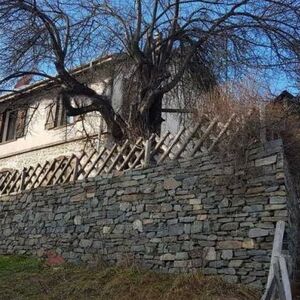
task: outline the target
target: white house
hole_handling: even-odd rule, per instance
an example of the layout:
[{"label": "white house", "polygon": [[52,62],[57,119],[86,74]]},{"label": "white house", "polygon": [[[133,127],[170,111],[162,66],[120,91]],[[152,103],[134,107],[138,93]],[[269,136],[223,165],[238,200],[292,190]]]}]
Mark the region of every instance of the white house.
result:
[{"label": "white house", "polygon": [[[100,147],[101,143],[105,140],[106,130],[105,123],[98,112],[89,113],[82,117],[67,117],[66,112],[62,104],[57,100],[58,88],[49,80],[44,80],[27,86],[23,86],[17,93],[11,93],[0,96],[0,169],[11,168],[18,169],[30,165],[34,165],[52,159],[61,155],[66,155],[75,154],[88,147]],[[80,77],[83,81],[99,93],[111,93],[113,106],[116,110],[122,102],[122,93],[123,83],[122,79],[117,78],[111,81],[106,71],[106,64],[110,62],[111,58],[97,60],[73,70],[73,74]],[[162,131],[169,130],[176,133],[180,125],[178,113],[165,112],[162,117],[165,120],[162,125]],[[175,107],[169,106],[167,111],[172,111]]]}]

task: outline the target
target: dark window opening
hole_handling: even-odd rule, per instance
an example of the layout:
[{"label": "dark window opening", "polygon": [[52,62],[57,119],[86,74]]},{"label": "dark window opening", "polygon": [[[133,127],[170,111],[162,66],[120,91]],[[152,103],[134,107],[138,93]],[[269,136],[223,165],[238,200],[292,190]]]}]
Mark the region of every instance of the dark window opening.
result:
[{"label": "dark window opening", "polygon": [[25,135],[25,131],[27,110],[25,107],[25,109],[13,110],[8,110],[0,114],[0,142],[2,143],[8,141],[14,140],[18,138],[22,137]]}]

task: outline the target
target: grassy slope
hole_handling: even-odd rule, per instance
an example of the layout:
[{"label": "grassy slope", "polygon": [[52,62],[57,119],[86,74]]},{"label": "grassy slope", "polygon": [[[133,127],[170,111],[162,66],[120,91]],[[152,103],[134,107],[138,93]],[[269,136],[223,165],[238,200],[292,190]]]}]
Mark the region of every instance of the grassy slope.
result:
[{"label": "grassy slope", "polygon": [[214,299],[222,300],[259,299],[259,295],[253,291],[241,286],[228,284],[217,278],[200,276],[200,274],[176,275],[160,274],[139,269],[135,267],[125,268],[116,267],[110,268],[99,267],[97,268],[91,268],[68,265],[54,268],[44,267],[40,261],[32,258],[8,256],[0,256],[0,300],[9,299],[65,299],[107,299],[112,300],[116,299],[121,300],[133,299],[152,300],[203,299],[203,300]]}]

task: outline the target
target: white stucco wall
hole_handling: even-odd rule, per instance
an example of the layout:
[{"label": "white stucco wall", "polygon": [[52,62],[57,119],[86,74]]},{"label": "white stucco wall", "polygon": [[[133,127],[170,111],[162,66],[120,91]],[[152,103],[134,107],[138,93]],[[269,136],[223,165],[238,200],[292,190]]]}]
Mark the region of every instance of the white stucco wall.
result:
[{"label": "white stucco wall", "polygon": [[[0,144],[0,169],[5,168],[21,168],[25,166],[41,163],[46,160],[52,159],[60,155],[68,155],[81,150],[86,146],[86,142],[79,142],[80,139],[87,136],[97,136],[100,130],[106,132],[105,124],[99,113],[95,112],[86,114],[84,123],[80,121],[70,125],[54,128],[49,130],[45,128],[49,105],[51,104],[56,94],[55,90],[49,91],[43,90],[28,98],[31,107],[28,112],[27,117],[27,121],[28,125],[25,136],[16,140],[7,142]],[[122,78],[118,77],[113,81],[112,88],[108,86],[112,83],[102,73],[97,75],[93,75],[92,82],[88,85],[99,93],[112,91],[112,105],[116,111],[120,110],[122,101]],[[162,124],[162,132],[169,131],[175,134],[182,125],[180,114],[164,113],[162,117],[166,120]],[[178,108],[177,104],[169,100],[162,107]]]}]

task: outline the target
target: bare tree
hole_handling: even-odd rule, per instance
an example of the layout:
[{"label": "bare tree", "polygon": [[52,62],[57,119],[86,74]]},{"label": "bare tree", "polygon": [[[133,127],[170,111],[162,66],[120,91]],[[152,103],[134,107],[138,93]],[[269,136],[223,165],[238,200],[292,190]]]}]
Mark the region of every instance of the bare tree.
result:
[{"label": "bare tree", "polygon": [[[138,135],[147,136],[153,132],[158,132],[162,121],[161,116],[162,100],[166,94],[183,85],[206,91],[219,82],[234,74],[239,76],[251,68],[284,70],[290,74],[297,74],[299,62],[300,28],[300,4],[298,0],[137,0],[126,1],[92,0],[88,1],[46,0],[5,0],[0,2],[0,60],[2,67],[2,90],[9,90],[16,78],[29,74],[50,79],[60,87],[60,92],[69,115],[77,115],[95,110],[100,112],[113,136],[117,140]],[[124,91],[124,96],[127,113],[120,114],[113,109],[110,96],[97,94],[69,70],[76,64],[105,54],[114,54],[114,74],[127,74],[130,87]],[[71,99],[80,95],[87,100],[82,107],[73,107]]]}]

